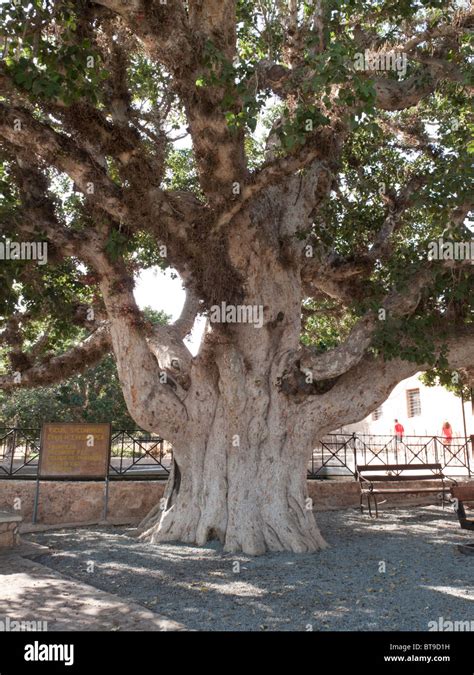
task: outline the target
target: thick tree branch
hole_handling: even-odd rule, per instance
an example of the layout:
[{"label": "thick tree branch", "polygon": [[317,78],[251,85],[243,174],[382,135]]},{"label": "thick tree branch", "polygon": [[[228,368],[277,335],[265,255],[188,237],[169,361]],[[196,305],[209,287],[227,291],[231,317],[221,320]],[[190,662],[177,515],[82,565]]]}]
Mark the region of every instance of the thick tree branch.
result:
[{"label": "thick tree branch", "polygon": [[[12,173],[15,178],[20,195],[22,205],[14,213],[15,226],[18,231],[25,235],[36,237],[41,233],[45,233],[50,245],[54,250],[55,255],[63,258],[67,256],[81,257],[82,252],[86,250],[91,240],[89,236],[67,228],[65,223],[59,221],[57,216],[53,199],[48,192],[49,186],[47,178],[26,150],[13,147],[13,155],[17,161],[12,168]],[[48,250],[48,261],[51,262],[51,258]]]},{"label": "thick tree branch", "polygon": [[96,163],[86,152],[78,148],[72,139],[55,131],[47,125],[38,121],[29,113],[25,110],[0,103],[0,135],[13,145],[33,152],[35,156],[69,175],[93,203],[120,221],[126,216],[127,210],[122,201],[121,191],[108,177],[101,166]]},{"label": "thick tree branch", "polygon": [[387,194],[383,195],[384,200],[387,204],[387,214],[381,226],[372,243],[366,252],[348,257],[344,257],[334,252],[330,253],[322,260],[316,255],[303,259],[302,278],[311,294],[311,288],[321,290],[347,304],[356,289],[355,283],[357,279],[369,276],[377,262],[387,260],[393,251],[393,235],[404,223],[403,217],[408,209],[416,202],[420,188],[427,183],[428,175],[414,174],[397,195]]},{"label": "thick tree branch", "polygon": [[178,336],[182,339],[190,333],[194,325],[195,319],[199,312],[201,304],[199,298],[188,288],[186,296],[185,302],[180,316],[173,325],[174,328]]},{"label": "thick tree branch", "polygon": [[[339,346],[321,354],[316,354],[309,348],[304,349],[300,360],[301,368],[305,373],[310,372],[314,380],[323,380],[335,378],[357,365],[361,360],[369,347],[379,324],[379,317],[377,313],[370,311],[355,324],[346,340]],[[422,289],[427,285],[432,277],[432,266],[420,270],[410,281],[403,291],[392,291],[380,306],[390,318],[400,318],[411,314],[419,304]]]},{"label": "thick tree branch", "polygon": [[8,375],[0,375],[0,389],[11,391],[18,388],[28,388],[56,384],[84,371],[88,368],[97,364],[111,349],[109,326],[105,324],[82,342],[60,355],[49,357],[41,363]]},{"label": "thick tree branch", "polygon": [[[421,71],[401,81],[390,79],[384,76],[376,76],[372,73],[367,73],[366,77],[372,80],[375,92],[375,106],[383,110],[390,111],[404,110],[416,105],[424,98],[434,92],[439,82],[444,79],[463,83],[459,67],[442,58],[433,59],[420,55],[416,58],[424,65]],[[261,90],[270,89],[275,94],[284,99],[288,96],[294,95],[303,83],[316,74],[307,67],[297,68],[293,70],[268,60],[263,60],[256,65],[254,77],[255,81],[248,84],[256,84]],[[334,85],[332,89],[337,90],[340,85]]]},{"label": "thick tree branch", "polygon": [[186,410],[182,401],[185,393],[181,386],[163,376],[167,364],[161,365],[157,358],[158,354],[152,347],[158,343],[169,355],[169,350],[177,345],[171,343],[165,327],[152,327],[148,325],[136,304],[133,294],[133,283],[120,260],[113,263],[107,259],[100,247],[92,248],[87,258],[100,276],[99,284],[106,308],[110,326],[111,338],[121,384],[128,409],[138,424],[146,429],[152,430],[158,428],[162,429],[165,437],[172,439],[180,425],[186,418]]},{"label": "thick tree branch", "polygon": [[[159,413],[161,428],[167,428],[171,439],[174,424],[185,415],[185,410],[178,396],[184,397],[183,383],[188,385],[189,354],[184,345],[177,337],[172,327],[158,326],[153,329],[147,325],[137,307],[133,295],[133,285],[123,265],[111,263],[102,251],[108,228],[104,225],[89,233],[88,238],[69,231],[57,221],[52,203],[47,194],[47,182],[43,173],[33,166],[26,164],[21,156],[15,169],[24,205],[24,212],[32,222],[33,230],[39,224],[53,241],[61,247],[63,254],[76,256],[92,267],[98,277],[108,316],[108,347],[112,343],[127,403],[132,412],[138,408],[142,413],[141,425],[156,428]],[[31,371],[32,375],[22,379],[22,387],[38,381],[35,372]],[[168,380],[162,374],[169,368],[178,370],[178,374]],[[38,378],[48,383],[43,367],[39,372]],[[65,370],[62,377],[67,378],[69,358],[65,358]],[[63,362],[60,356],[55,363],[59,368]]]},{"label": "thick tree branch", "polygon": [[[213,0],[191,3],[189,21],[181,0],[168,0],[167,4],[153,3],[137,0],[133,3],[124,4],[116,0],[97,0],[96,4],[105,6],[122,17],[129,29],[140,39],[151,58],[164,64],[173,77],[174,90],[184,105],[193,142],[201,187],[211,203],[221,209],[232,196],[234,182],[244,182],[247,174],[244,147],[244,135],[242,130],[232,131],[229,127],[221,103],[229,88],[234,88],[231,83],[196,85],[197,80],[209,78],[211,72],[218,77],[221,66],[215,64],[207,65],[203,50],[206,43],[211,43],[229,63],[235,55],[235,0],[217,2]],[[236,95],[235,110],[242,108]]]},{"label": "thick tree branch", "polygon": [[[155,235],[159,243],[166,244],[179,260],[180,256],[177,252],[189,247],[188,232],[198,218],[202,217],[203,207],[193,194],[181,191],[163,191],[154,184],[155,180],[146,181],[140,173],[130,189],[123,192],[107,175],[104,169],[86,152],[76,145],[72,138],[57,132],[35,119],[26,110],[15,108],[9,109],[0,102],[0,133],[16,150],[16,154],[24,158],[23,164],[26,168],[29,163],[41,160],[68,174],[86,195],[86,208],[91,207],[104,211],[119,223],[126,223],[136,230],[145,230]],[[141,169],[146,171],[146,163],[137,154],[132,163],[141,162]],[[126,164],[129,160],[128,155],[121,158]],[[18,131],[15,126],[16,121],[21,123]],[[37,195],[38,201],[42,203],[42,197]],[[47,222],[47,217],[40,220]]]},{"label": "thick tree branch", "polygon": [[[214,226],[215,231],[222,229],[230,223],[235,216],[245,208],[247,204],[260,195],[267,189],[286,181],[293,179],[296,173],[310,167],[318,162],[318,173],[325,173],[329,171],[329,161],[335,162],[341,150],[341,132],[329,127],[324,127],[309,135],[305,143],[292,153],[268,162],[259,169],[242,188],[240,197],[231,207],[221,213]],[[314,173],[311,173],[311,178],[314,182]]]},{"label": "thick tree branch", "polygon": [[190,0],[189,5],[189,22],[192,32],[196,31],[215,41],[217,45],[223,49],[223,53],[232,61],[235,53],[236,29],[235,31],[236,19],[236,0]]},{"label": "thick tree branch", "polygon": [[[432,364],[424,364],[398,359],[387,360],[367,354],[355,367],[339,378],[329,392],[312,401],[308,400],[301,405],[301,414],[310,431],[311,423],[315,424],[315,418],[318,417],[319,429],[322,421],[324,425],[323,434],[341,426],[341,419],[347,424],[359,421],[365,417],[384,402],[396,384],[419,371],[429,369]],[[471,369],[474,364],[474,326],[470,324],[456,334],[451,333],[445,340],[438,340],[438,354],[445,344],[448,348],[447,360],[452,370]]]},{"label": "thick tree branch", "polygon": [[375,102],[376,107],[388,111],[398,111],[407,109],[416,105],[424,98],[434,92],[437,84],[437,78],[436,80],[427,68],[423,73],[414,75],[402,81],[395,80],[382,77],[376,77],[372,78],[376,97]]}]

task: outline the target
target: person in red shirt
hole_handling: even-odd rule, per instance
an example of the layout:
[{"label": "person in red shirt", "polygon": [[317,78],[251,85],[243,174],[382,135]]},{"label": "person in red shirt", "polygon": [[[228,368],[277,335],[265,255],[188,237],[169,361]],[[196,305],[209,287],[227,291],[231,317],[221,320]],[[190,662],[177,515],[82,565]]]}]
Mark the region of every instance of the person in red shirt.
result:
[{"label": "person in red shirt", "polygon": [[453,433],[452,428],[449,422],[445,421],[442,428],[442,432],[444,439],[445,445],[450,446],[452,439]]},{"label": "person in red shirt", "polygon": [[394,426],[396,440],[398,441],[402,441],[403,439],[404,432],[404,428],[402,424],[396,419],[395,420],[395,428]]}]

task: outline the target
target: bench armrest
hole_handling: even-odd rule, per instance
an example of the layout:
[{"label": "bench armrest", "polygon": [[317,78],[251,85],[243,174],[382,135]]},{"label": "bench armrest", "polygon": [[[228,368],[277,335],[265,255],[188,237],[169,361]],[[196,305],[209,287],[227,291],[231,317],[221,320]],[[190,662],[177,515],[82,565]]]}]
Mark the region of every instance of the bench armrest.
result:
[{"label": "bench armrest", "polygon": [[455,485],[459,484],[458,483],[456,480],[449,476],[444,474],[442,471],[441,474],[442,480],[446,480],[450,481]]},{"label": "bench armrest", "polygon": [[372,492],[374,488],[373,483],[371,480],[358,473],[358,478],[360,483],[364,482],[364,483],[368,484],[369,487]]}]

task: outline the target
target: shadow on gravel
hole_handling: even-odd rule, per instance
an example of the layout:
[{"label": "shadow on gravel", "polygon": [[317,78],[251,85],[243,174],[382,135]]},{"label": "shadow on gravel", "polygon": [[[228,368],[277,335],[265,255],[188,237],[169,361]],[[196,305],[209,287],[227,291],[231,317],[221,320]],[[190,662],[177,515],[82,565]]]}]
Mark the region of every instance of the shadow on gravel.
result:
[{"label": "shadow on gravel", "polygon": [[316,517],[331,548],[316,554],[276,553],[254,558],[245,555],[223,554],[218,544],[200,548],[178,544],[151,546],[130,536],[132,530],[124,528],[89,528],[32,535],[33,540],[53,547],[52,553],[38,558],[40,562],[69,576],[139,603],[151,610],[197,630],[427,630],[429,620],[474,620],[474,559],[458,554],[455,544],[466,540],[466,532],[461,531],[452,512],[435,507],[385,511],[377,521],[355,511],[318,513]]},{"label": "shadow on gravel", "polygon": [[[16,578],[14,588],[11,581],[6,593],[0,586],[0,615],[3,621],[7,616],[11,621],[26,621],[35,623],[35,630],[60,631],[77,630],[84,631],[145,630],[162,630],[158,620],[156,625],[144,616],[137,616],[137,607],[127,605],[113,597],[100,600],[94,588],[88,588],[81,585],[78,592],[69,581],[48,573],[48,568],[31,571],[21,568],[21,579]],[[9,584],[8,577],[19,573],[13,569],[9,574],[2,565],[0,569],[0,584]]]}]

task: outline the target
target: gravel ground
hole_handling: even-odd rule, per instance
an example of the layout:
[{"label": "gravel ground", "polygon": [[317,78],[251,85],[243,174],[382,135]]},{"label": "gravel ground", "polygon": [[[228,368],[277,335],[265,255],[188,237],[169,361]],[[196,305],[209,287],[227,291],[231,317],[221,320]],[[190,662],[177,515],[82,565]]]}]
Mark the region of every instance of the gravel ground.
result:
[{"label": "gravel ground", "polygon": [[139,604],[192,630],[338,630],[405,630],[410,631],[429,630],[428,622],[440,620],[471,621],[474,629],[474,556],[459,554],[456,544],[473,540],[472,533],[461,530],[451,509],[429,506],[384,511],[376,522],[356,511],[317,513],[318,523],[331,548],[316,554],[269,554],[255,558],[243,555],[223,554],[217,544],[199,548],[187,545],[147,545],[133,538],[131,528],[93,527],[29,534],[27,539],[50,547],[51,553],[34,558],[41,563],[68,576]]}]

